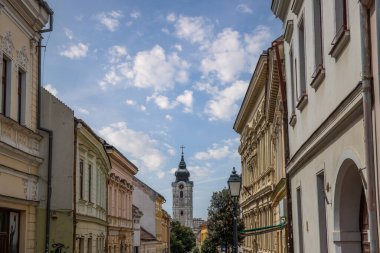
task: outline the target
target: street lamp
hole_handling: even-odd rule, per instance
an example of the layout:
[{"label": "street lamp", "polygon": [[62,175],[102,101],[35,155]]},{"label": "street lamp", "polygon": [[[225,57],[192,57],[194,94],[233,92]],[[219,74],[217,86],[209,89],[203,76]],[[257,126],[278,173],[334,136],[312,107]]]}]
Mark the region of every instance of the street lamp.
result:
[{"label": "street lamp", "polygon": [[233,167],[233,171],[228,180],[229,191],[232,198],[233,206],[233,241],[234,242],[233,249],[233,253],[237,253],[238,245],[237,247],[238,242],[237,227],[237,205],[241,187],[241,177],[238,175],[236,173],[235,167]]}]

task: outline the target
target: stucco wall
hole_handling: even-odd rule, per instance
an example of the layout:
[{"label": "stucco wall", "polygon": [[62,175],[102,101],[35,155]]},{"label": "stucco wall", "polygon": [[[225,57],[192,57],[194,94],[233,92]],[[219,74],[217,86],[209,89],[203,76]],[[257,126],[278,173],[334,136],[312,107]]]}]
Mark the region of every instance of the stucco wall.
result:
[{"label": "stucco wall", "polygon": [[155,208],[155,201],[145,192],[140,188],[138,184],[135,184],[135,187],[132,195],[133,201],[133,205],[134,205],[140,209],[143,213],[143,215],[140,220],[140,226],[150,233],[155,236],[156,234],[156,224],[155,217],[156,219]]}]

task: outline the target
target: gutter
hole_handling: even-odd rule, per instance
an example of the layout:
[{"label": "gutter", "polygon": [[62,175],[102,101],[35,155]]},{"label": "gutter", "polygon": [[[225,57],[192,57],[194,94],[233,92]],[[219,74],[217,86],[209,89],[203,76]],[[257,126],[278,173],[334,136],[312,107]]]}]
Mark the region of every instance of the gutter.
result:
[{"label": "gutter", "polygon": [[[286,84],[283,79],[281,59],[278,46],[284,43],[282,40],[280,41],[275,41],[271,44],[274,48],[276,53],[276,59],[279,78],[279,82],[283,105],[283,118],[284,140],[285,164],[286,168],[290,160],[289,142],[288,125],[288,116],[287,101],[286,88]],[[286,189],[287,211],[287,215],[288,221],[286,224],[286,228],[287,248],[289,253],[294,253],[293,242],[293,230],[292,223],[293,225],[292,214],[292,205],[291,188],[290,177],[288,173],[286,173]]]},{"label": "gutter", "polygon": [[366,197],[367,201],[369,230],[370,253],[379,253],[378,236],[378,221],[377,214],[376,191],[376,177],[374,159],[374,147],[373,132],[372,107],[373,87],[371,68],[371,56],[370,33],[369,11],[368,6],[366,1],[361,0],[360,9],[360,27],[362,67],[362,84],[363,106],[364,139],[365,145],[365,154],[367,181]]},{"label": "gutter", "polygon": [[45,247],[44,252],[49,253],[50,243],[50,218],[51,208],[52,180],[52,164],[53,142],[53,131],[45,128],[41,126],[41,95],[42,77],[41,64],[42,58],[41,54],[42,42],[42,33],[49,32],[53,31],[53,12],[50,8],[49,14],[50,20],[49,28],[38,31],[40,37],[38,43],[38,98],[37,115],[37,119],[38,129],[47,133],[48,133],[49,137],[48,165],[47,196],[46,210],[46,214],[45,219],[46,219],[45,228]]}]

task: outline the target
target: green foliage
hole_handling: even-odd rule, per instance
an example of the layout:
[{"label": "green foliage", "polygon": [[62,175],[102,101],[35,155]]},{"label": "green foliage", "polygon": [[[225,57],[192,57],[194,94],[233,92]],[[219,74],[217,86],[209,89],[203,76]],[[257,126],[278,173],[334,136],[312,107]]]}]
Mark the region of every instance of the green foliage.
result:
[{"label": "green foliage", "polygon": [[[221,191],[213,193],[208,210],[208,237],[211,243],[215,247],[220,247],[223,243],[230,249],[233,245],[233,202],[228,190],[226,188]],[[237,218],[238,237],[238,241],[242,243],[243,237],[238,233],[245,228],[238,212]],[[239,210],[239,206],[237,206],[237,210]]]},{"label": "green foliage", "polygon": [[201,252],[198,247],[195,247],[192,252],[193,253],[201,253]]},{"label": "green foliage", "polygon": [[195,245],[195,236],[192,230],[188,227],[182,225],[177,221],[172,221],[171,224],[171,231],[170,235],[171,245],[170,245],[172,253],[184,253],[191,252]]},{"label": "green foliage", "polygon": [[202,245],[201,249],[201,253],[218,253],[217,247],[211,240],[209,236],[208,235]]}]

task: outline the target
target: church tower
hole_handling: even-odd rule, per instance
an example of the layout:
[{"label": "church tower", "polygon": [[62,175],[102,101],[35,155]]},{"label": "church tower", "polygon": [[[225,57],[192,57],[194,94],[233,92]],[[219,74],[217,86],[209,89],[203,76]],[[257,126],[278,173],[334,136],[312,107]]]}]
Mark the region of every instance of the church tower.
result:
[{"label": "church tower", "polygon": [[190,174],[186,167],[186,162],[185,164],[183,150],[184,147],[182,145],[182,152],[181,159],[176,172],[175,173],[175,178],[176,176],[175,182],[172,183],[173,203],[173,219],[188,227],[193,228],[193,182],[189,180]]}]

